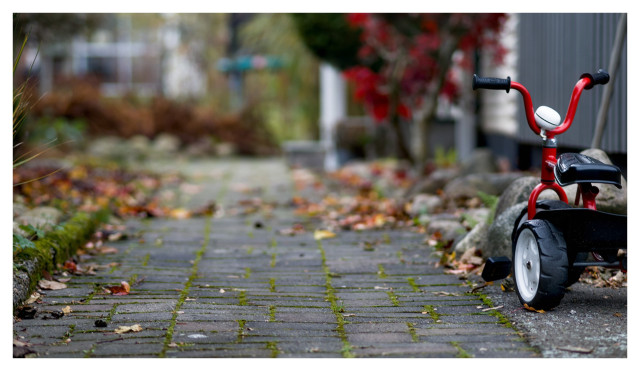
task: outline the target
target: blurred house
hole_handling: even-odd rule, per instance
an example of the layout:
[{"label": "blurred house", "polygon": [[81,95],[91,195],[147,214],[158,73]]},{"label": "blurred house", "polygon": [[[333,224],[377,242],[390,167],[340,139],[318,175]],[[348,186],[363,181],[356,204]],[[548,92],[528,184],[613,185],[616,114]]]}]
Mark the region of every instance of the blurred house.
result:
[{"label": "blurred house", "polygon": [[163,15],[165,21],[161,27],[145,27],[138,29],[132,28],[133,16],[129,14],[112,14],[108,22],[89,36],[80,32],[70,40],[40,46],[39,57],[34,67],[39,79],[41,92],[49,92],[61,78],[91,76],[100,81],[100,90],[104,96],[117,96],[130,93],[140,96],[149,96],[163,94],[169,97],[196,96],[203,94],[205,89],[201,70],[181,42],[179,26],[171,15]]}]

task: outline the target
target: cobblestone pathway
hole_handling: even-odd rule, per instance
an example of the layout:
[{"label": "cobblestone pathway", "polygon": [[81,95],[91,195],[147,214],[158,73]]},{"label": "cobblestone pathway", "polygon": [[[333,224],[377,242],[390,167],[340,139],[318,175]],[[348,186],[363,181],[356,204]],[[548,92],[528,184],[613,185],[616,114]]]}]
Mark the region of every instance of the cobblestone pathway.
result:
[{"label": "cobblestone pathway", "polygon": [[[271,219],[255,214],[240,216],[229,215],[179,220],[153,219],[130,221],[128,226],[133,238],[109,244],[119,250],[119,254],[95,256],[92,261],[101,264],[116,262],[120,265],[92,276],[73,277],[65,290],[47,291],[42,304],[36,304],[40,316],[14,323],[14,332],[28,342],[39,357],[445,357],[537,357],[536,353],[504,320],[481,296],[467,294],[469,288],[454,275],[446,275],[435,267],[430,248],[421,243],[424,237],[404,231],[340,232],[337,238],[315,241],[311,233],[295,236],[282,236],[276,231],[301,221],[288,207],[277,207]],[[248,197],[238,189],[243,185],[262,185],[261,199],[287,205],[294,193],[291,176],[284,164],[275,160],[237,161],[184,165],[183,170],[201,190],[178,200],[189,208],[214,200],[227,208]],[[132,283],[130,295],[104,295],[100,287],[117,284],[122,280]],[[41,315],[49,311],[59,311],[68,305],[73,312],[56,319]],[[142,331],[117,334],[115,328],[136,325],[142,326]],[[373,249],[363,249],[362,241],[378,241]],[[96,327],[96,320],[103,320],[107,327]]]}]

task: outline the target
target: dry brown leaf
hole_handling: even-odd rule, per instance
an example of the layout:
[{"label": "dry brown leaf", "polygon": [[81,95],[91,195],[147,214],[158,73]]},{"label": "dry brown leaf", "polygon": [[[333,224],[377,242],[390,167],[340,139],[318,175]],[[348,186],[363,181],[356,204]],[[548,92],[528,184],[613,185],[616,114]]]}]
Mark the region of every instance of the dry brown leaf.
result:
[{"label": "dry brown leaf", "polygon": [[55,281],[45,279],[41,279],[38,283],[38,286],[43,289],[48,290],[58,290],[67,288],[66,284]]},{"label": "dry brown leaf", "polygon": [[178,208],[170,211],[170,215],[172,218],[179,219],[186,219],[192,216],[190,211],[183,208]]},{"label": "dry brown leaf", "polygon": [[560,346],[562,347],[558,347],[558,349],[567,351],[572,352],[586,354],[593,352],[593,348],[587,348],[571,346]]},{"label": "dry brown leaf", "polygon": [[336,237],[336,234],[330,231],[326,230],[316,230],[314,233],[314,239],[316,240],[320,240],[325,239],[332,238]]},{"label": "dry brown leaf", "polygon": [[36,291],[26,300],[24,304],[27,305],[31,304],[35,302],[41,298],[41,294]]},{"label": "dry brown leaf", "polygon": [[108,293],[112,295],[127,295],[130,291],[130,286],[127,281],[122,281],[120,285],[118,286],[112,286],[104,287],[103,289]]},{"label": "dry brown leaf", "polygon": [[115,330],[113,331],[118,334],[119,334],[131,332],[139,332],[143,330],[143,328],[138,324],[136,324],[132,326],[120,326]]},{"label": "dry brown leaf", "polygon": [[62,308],[62,312],[66,315],[71,313],[72,311],[71,307],[69,306],[65,306],[67,307]]},{"label": "dry brown leaf", "polygon": [[524,308],[530,311],[536,312],[539,313],[545,313],[545,311],[541,309],[536,309],[530,306],[525,303],[524,306]]},{"label": "dry brown leaf", "polygon": [[98,249],[99,253],[104,254],[116,254],[120,251],[117,248],[108,246],[104,246]]},{"label": "dry brown leaf", "polygon": [[13,339],[13,346],[20,347],[27,347],[31,345],[32,344],[15,339]]}]

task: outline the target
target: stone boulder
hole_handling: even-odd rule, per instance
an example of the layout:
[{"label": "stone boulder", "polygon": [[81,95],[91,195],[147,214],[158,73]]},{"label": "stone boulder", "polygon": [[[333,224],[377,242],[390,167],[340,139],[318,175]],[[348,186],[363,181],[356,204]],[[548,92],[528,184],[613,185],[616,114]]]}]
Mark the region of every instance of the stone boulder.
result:
[{"label": "stone boulder", "polygon": [[418,194],[436,194],[438,190],[443,189],[447,183],[459,175],[459,170],[455,168],[442,168],[434,171],[428,176],[417,181],[406,193],[406,197],[412,197]]},{"label": "stone boulder", "polygon": [[450,198],[455,199],[465,199],[475,197],[481,192],[491,195],[499,195],[516,179],[523,175],[519,173],[480,173],[476,174],[471,174],[456,178],[447,184],[444,189],[445,194]]},{"label": "stone boulder", "polygon": [[466,228],[461,223],[457,217],[450,218],[445,215],[441,214],[436,217],[429,219],[426,230],[426,234],[429,236],[435,233],[441,234],[441,239],[444,241],[454,241],[459,239],[467,233]]},{"label": "stone boulder", "polygon": [[440,209],[443,205],[443,201],[439,196],[428,194],[419,194],[413,197],[409,211],[409,215],[412,217],[418,217],[425,214],[433,214]]},{"label": "stone boulder", "polygon": [[517,179],[508,186],[501,195],[496,206],[495,217],[497,217],[510,207],[516,204],[527,201],[531,192],[540,182],[539,177],[529,176],[525,176]]},{"label": "stone boulder", "polygon": [[511,237],[513,226],[522,209],[528,205],[526,201],[511,206],[502,212],[494,221],[488,229],[487,234],[487,243],[484,249],[482,249],[483,257],[487,258],[489,257],[506,256],[510,258],[512,254]]},{"label": "stone boulder", "polygon": [[486,219],[479,222],[461,239],[454,245],[454,249],[457,255],[462,255],[467,251],[471,249],[476,249],[480,251],[484,252],[488,243],[488,235],[489,225]]},{"label": "stone boulder", "polygon": [[63,220],[63,213],[59,210],[53,207],[41,206],[27,211],[25,212],[14,220],[13,228],[13,232],[26,236],[26,233],[18,227],[21,225],[31,225],[46,232],[51,230]]},{"label": "stone boulder", "polygon": [[473,152],[466,160],[462,161],[460,168],[460,174],[465,175],[483,173],[493,173],[498,171],[499,169],[496,157],[490,149],[486,148],[476,148]]}]

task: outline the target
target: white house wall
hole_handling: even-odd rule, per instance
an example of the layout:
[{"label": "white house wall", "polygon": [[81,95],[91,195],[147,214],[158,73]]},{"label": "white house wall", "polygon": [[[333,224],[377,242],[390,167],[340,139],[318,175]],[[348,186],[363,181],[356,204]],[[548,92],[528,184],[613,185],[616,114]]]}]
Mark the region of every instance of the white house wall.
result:
[{"label": "white house wall", "polygon": [[[479,94],[481,103],[480,122],[480,126],[485,133],[490,134],[499,134],[512,137],[516,135],[518,128],[517,114],[518,110],[518,104],[522,104],[520,95],[516,92],[512,91],[508,94],[504,91],[490,90],[479,90]],[[511,79],[517,81],[518,76],[517,72],[518,62],[518,14],[509,14],[502,31],[501,41],[502,45],[507,51],[502,64],[495,64],[493,61],[493,56],[485,52],[481,57],[480,75],[484,77],[491,77],[504,78],[511,77]]]}]

